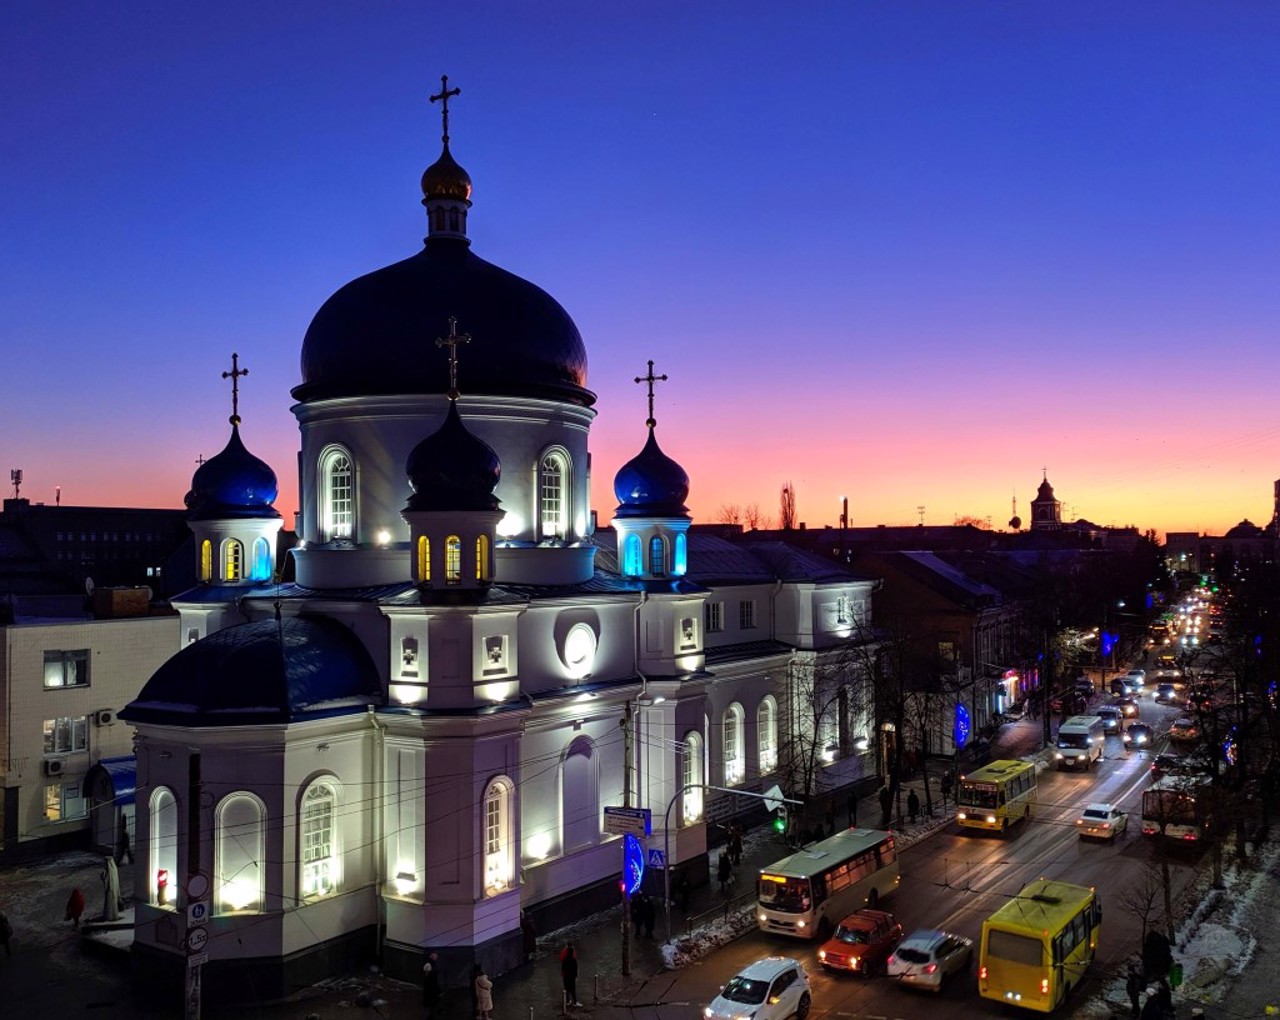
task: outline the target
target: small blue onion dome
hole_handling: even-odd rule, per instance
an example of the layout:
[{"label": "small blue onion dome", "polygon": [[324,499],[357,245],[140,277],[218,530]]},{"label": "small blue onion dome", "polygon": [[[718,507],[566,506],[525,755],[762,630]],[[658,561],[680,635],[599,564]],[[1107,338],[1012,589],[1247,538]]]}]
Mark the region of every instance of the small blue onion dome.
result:
[{"label": "small blue onion dome", "polygon": [[277,518],[281,516],[272,505],[278,494],[278,482],[275,474],[269,466],[246,449],[240,437],[237,424],[233,419],[231,436],[225,448],[218,454],[201,465],[194,474],[191,487],[185,499],[192,520],[205,520],[225,518]]},{"label": "small blue onion dome", "polygon": [[662,452],[656,440],[655,431],[651,428],[644,449],[617,472],[614,482],[614,490],[619,503],[615,514],[619,517],[674,516],[687,514],[687,508],[684,504],[689,492],[689,477],[681,466]]},{"label": "small blue onion dome", "polygon": [[465,511],[498,509],[499,501],[494,494],[501,472],[500,460],[494,450],[465,427],[456,409],[456,401],[450,400],[445,420],[440,429],[417,444],[407,459],[406,470],[413,493],[408,500],[407,509],[413,511]]}]

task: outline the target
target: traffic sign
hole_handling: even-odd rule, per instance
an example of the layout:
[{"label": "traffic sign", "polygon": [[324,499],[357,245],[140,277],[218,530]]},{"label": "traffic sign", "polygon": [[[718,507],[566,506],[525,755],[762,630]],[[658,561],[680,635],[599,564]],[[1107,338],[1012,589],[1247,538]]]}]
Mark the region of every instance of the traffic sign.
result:
[{"label": "traffic sign", "polygon": [[763,794],[765,807],[770,811],[774,811],[782,805],[784,801],[784,795],[779,786],[775,784]]},{"label": "traffic sign", "polygon": [[209,879],[202,873],[197,872],[191,875],[188,880],[186,890],[188,898],[192,900],[199,900],[204,898],[208,891],[209,887]]},{"label": "traffic sign", "polygon": [[190,969],[209,963],[209,955],[207,952],[196,954],[188,955],[187,960],[188,969]]},{"label": "traffic sign", "polygon": [[657,869],[665,869],[666,865],[666,860],[664,851],[655,848],[649,850],[648,861],[648,866]]},{"label": "traffic sign", "polygon": [[652,830],[650,809],[640,809],[615,806],[605,806],[604,811],[604,826],[606,834],[617,835],[630,835],[641,837],[650,835]]},{"label": "traffic sign", "polygon": [[189,929],[205,924],[209,918],[209,902],[204,900],[189,902],[187,908],[187,923]]},{"label": "traffic sign", "polygon": [[208,932],[206,928],[202,927],[195,927],[190,930],[187,937],[187,949],[189,956],[203,952],[208,943]]}]

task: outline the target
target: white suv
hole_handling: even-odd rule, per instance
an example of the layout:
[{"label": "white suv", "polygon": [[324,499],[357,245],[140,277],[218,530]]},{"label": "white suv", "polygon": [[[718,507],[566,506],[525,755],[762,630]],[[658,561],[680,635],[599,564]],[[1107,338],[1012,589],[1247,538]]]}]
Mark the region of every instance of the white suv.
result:
[{"label": "white suv", "polygon": [[782,1020],[793,1015],[799,1020],[805,1020],[811,1008],[811,992],[808,977],[802,965],[796,959],[781,957],[767,957],[746,967],[721,988],[720,994],[702,1011],[705,1020]]}]

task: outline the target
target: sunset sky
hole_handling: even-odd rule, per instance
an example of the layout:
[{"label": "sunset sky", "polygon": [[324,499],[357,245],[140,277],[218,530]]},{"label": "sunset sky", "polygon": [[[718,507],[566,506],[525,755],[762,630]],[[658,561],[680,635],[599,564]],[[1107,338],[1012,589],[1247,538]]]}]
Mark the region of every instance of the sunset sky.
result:
[{"label": "sunset sky", "polygon": [[469,231],[476,253],[544,287],[574,316],[586,342],[599,415],[592,430],[593,502],[603,525],[613,516],[613,472],[643,446],[645,360],[672,377],[658,388],[658,439],[691,475],[694,519],[714,520],[723,504],[754,504],[776,517],[780,485],[793,482],[801,521],[833,525],[846,495],[853,525],[948,523],[965,514],[1005,527],[1015,492],[1023,519],[1045,466],[1069,520],[1218,533],[1246,517],[1267,524],[1280,461],[1276,350],[1280,311],[1280,3],[1099,2],[571,3],[61,3],[21,0],[6,5],[6,57],[0,67],[0,331],[5,351],[0,467],[25,470],[24,497],[75,504],[180,506],[198,455],[214,455],[226,442],[231,351],[250,369],[240,395],[245,444],[277,470],[286,521],[297,507],[297,424],[289,411],[302,338],[314,312],[343,282],[418,251],[426,228],[417,180],[439,153],[439,75],[463,89],[450,108],[453,153],[475,181]]}]

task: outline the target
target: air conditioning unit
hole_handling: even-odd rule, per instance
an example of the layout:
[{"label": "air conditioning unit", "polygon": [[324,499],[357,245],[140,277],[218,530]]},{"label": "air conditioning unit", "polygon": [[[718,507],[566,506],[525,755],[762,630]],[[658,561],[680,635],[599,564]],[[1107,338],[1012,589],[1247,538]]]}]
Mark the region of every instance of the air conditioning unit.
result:
[{"label": "air conditioning unit", "polygon": [[63,774],[66,766],[66,760],[59,758],[44,759],[44,773],[48,776],[57,776]]},{"label": "air conditioning unit", "polygon": [[111,709],[103,709],[95,713],[94,718],[95,724],[99,726],[107,726],[115,722],[116,715],[115,711]]}]

